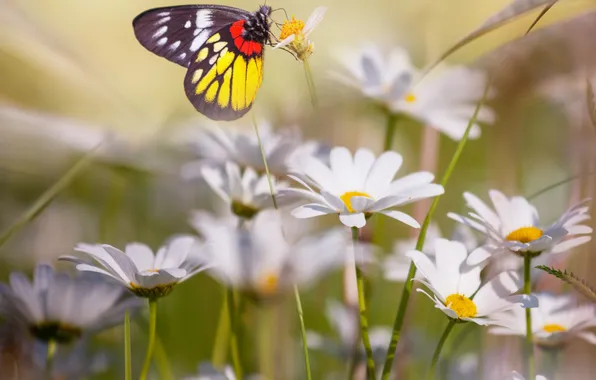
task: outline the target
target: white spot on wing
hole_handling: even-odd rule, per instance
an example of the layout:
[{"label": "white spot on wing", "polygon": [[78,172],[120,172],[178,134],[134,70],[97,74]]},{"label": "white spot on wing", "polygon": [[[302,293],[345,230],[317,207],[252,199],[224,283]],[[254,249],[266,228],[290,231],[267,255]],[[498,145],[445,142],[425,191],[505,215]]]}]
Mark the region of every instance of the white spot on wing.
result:
[{"label": "white spot on wing", "polygon": [[184,25],[185,28],[190,28],[192,24],[192,23],[189,19]]},{"label": "white spot on wing", "polygon": [[157,41],[157,45],[160,46],[162,46],[166,44],[168,39],[167,37],[163,37]]},{"label": "white spot on wing", "polygon": [[211,12],[210,10],[202,9],[197,12],[196,17],[196,27],[202,29],[207,28],[213,25],[213,23],[211,20]]},{"label": "white spot on wing", "polygon": [[227,42],[223,41],[222,41],[214,44],[214,48],[213,46],[215,52],[219,52],[222,49],[227,45]]},{"label": "white spot on wing", "polygon": [[219,55],[213,55],[209,60],[209,64],[211,65],[215,64],[215,63],[219,57],[217,56]]},{"label": "white spot on wing", "polygon": [[162,18],[156,22],[156,25],[160,25],[165,23],[169,21],[170,21],[171,17],[167,16],[169,17],[166,17]]},{"label": "white spot on wing", "polygon": [[186,52],[184,52],[180,54],[179,57],[180,60],[184,60],[186,57]]},{"label": "white spot on wing", "polygon": [[168,28],[167,26],[163,26],[157,30],[153,36],[153,38],[157,38],[160,37],[167,32]]},{"label": "white spot on wing", "polygon": [[196,29],[193,31],[193,35],[196,36],[201,32],[201,29]]},{"label": "white spot on wing", "polygon": [[173,51],[177,49],[181,44],[181,41],[179,40],[175,42],[168,47]]},{"label": "white spot on wing", "polygon": [[206,29],[206,30],[201,31],[193,40],[190,47],[190,50],[194,52],[196,51],[205,43],[209,36],[210,31]]},{"label": "white spot on wing", "polygon": [[170,12],[166,11],[165,12],[161,12],[157,14],[158,17],[162,17],[169,16],[170,14]]}]

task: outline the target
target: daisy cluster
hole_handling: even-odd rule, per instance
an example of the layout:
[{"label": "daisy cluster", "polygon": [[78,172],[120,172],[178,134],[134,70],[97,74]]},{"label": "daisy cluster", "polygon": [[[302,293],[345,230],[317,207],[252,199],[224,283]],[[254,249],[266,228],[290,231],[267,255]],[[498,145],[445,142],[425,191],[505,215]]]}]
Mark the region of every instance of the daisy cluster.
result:
[{"label": "daisy cluster", "polygon": [[[197,373],[186,379],[284,379],[287,375],[266,364],[248,367],[262,374],[245,376],[241,365],[254,359],[247,354],[241,361],[238,339],[249,332],[246,309],[267,310],[292,294],[295,298],[308,376],[310,380],[309,352],[322,351],[346,367],[338,378],[395,378],[394,356],[428,356],[433,347],[426,332],[414,329],[404,332],[405,343],[397,345],[411,287],[430,301],[430,312],[445,319],[446,330],[435,349],[428,377],[432,378],[442,348],[452,329],[464,324],[496,336],[523,337],[530,347],[519,368],[507,368],[508,379],[524,379],[515,369],[537,379],[545,379],[530,368],[535,349],[543,353],[562,352],[576,339],[596,346],[596,306],[584,303],[571,292],[551,293],[538,289],[536,265],[551,265],[559,256],[567,257],[591,239],[589,199],[575,203],[550,224],[541,219],[531,199],[491,189],[485,197],[465,192],[460,206],[467,211],[438,215],[430,225],[410,210],[413,203],[436,200],[447,191],[430,170],[407,171],[406,158],[396,150],[362,146],[353,149],[303,137],[297,128],[275,127],[267,122],[254,123],[258,134],[245,128],[216,125],[200,127],[186,146],[195,157],[175,169],[189,185],[209,190],[200,195],[217,206],[188,212],[188,231],[174,234],[156,249],[137,241],[117,246],[101,242],[80,242],[73,247],[74,254],[60,256],[61,261],[77,269],[74,275],[54,270],[49,264],[38,263],[31,279],[21,272],[12,272],[6,284],[0,284],[0,314],[13,335],[31,343],[21,350],[32,351],[33,377],[82,378],[107,367],[105,358],[82,355],[85,343],[94,334],[120,324],[129,325],[131,315],[149,325],[148,351],[139,379],[161,378],[153,361],[158,302],[198,274],[209,276],[225,290],[218,325],[204,327],[217,332],[212,363],[201,361]],[[409,118],[456,141],[481,137],[481,127],[495,122],[495,112],[487,105],[476,108],[488,85],[484,72],[465,66],[443,67],[426,77],[412,63],[406,50],[397,46],[389,51],[368,44],[337,54],[342,67],[332,77],[377,106],[390,117]],[[283,24],[276,48],[289,49],[303,64],[314,53],[314,43],[308,39],[326,11],[319,7],[306,22],[292,18]],[[367,309],[373,281],[377,275],[384,280],[402,283],[404,288],[394,327],[379,324]],[[323,299],[324,313],[333,335],[312,329],[302,310],[300,293],[321,282],[342,288],[343,299]],[[389,254],[361,237],[376,234],[380,220],[392,220],[391,229],[407,229],[414,238],[401,241],[382,231],[382,238],[394,247]],[[481,378],[479,358],[473,355],[449,367],[450,378]],[[444,235],[439,226],[448,221],[457,223],[452,233]],[[273,339],[279,325],[269,320],[264,329]],[[277,348],[266,347],[259,354],[278,358]],[[386,300],[389,306],[400,302],[398,293]],[[11,345],[3,341],[0,348],[7,353]],[[316,218],[327,228],[316,228]],[[11,370],[0,367],[0,375]],[[342,283],[335,274],[342,271]]]}]

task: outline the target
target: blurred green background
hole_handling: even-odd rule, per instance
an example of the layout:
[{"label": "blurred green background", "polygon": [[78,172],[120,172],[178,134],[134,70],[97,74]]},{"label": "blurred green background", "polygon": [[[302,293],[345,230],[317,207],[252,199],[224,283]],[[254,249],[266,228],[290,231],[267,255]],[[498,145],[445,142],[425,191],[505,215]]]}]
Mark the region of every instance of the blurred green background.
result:
[{"label": "blurred green background", "polygon": [[[197,114],[185,97],[182,85],[184,69],[148,53],[134,38],[131,23],[136,14],[153,7],[180,4],[175,1],[0,0],[0,229],[6,228],[108,130],[118,139],[42,213],[0,249],[0,279],[5,281],[12,270],[30,271],[37,261],[53,262],[57,256],[70,253],[77,242],[104,242],[120,247],[131,241],[143,241],[155,248],[174,233],[190,233],[188,210],[210,207],[214,196],[204,184],[182,182],[179,166],[191,157],[177,138],[182,126],[206,126],[209,121]],[[596,171],[594,131],[585,112],[585,81],[592,79],[596,57],[592,35],[596,35],[595,0],[562,0],[546,16],[527,39],[517,40],[536,16],[536,11],[470,44],[448,59],[449,63],[467,63],[482,68],[501,66],[495,81],[496,95],[490,102],[498,114],[497,124],[483,128],[482,138],[469,142],[436,213],[436,220],[448,236],[453,226],[444,213],[464,210],[461,193],[468,190],[484,196],[493,186],[507,193],[528,195],[571,175]],[[317,139],[329,145],[364,146],[380,152],[385,117],[363,99],[332,81],[328,72],[338,69],[334,56],[336,49],[371,41],[388,48],[395,44],[406,47],[419,67],[426,65],[510,1],[506,0],[373,0],[294,1],[272,0],[270,6],[285,8],[289,14],[305,19],[316,5],[329,6],[325,19],[312,35],[317,49],[310,62],[322,105],[322,112],[312,113],[301,65],[283,51],[266,51],[265,78],[254,108],[256,117],[270,120],[274,126],[299,125],[307,139]],[[158,334],[177,378],[194,373],[199,362],[210,358],[222,294],[221,286],[202,273],[189,281],[159,303]],[[406,328],[417,333],[397,358],[414,380],[425,367],[446,321],[427,300],[414,296]],[[275,306],[279,379],[301,378],[302,361],[292,297]],[[481,345],[500,352],[483,361],[485,366],[503,365],[504,370],[519,368],[518,339],[482,337],[482,330],[474,325],[465,340],[455,341],[445,354],[454,356],[477,350]],[[594,194],[594,175],[586,175],[534,199],[542,218],[549,222],[574,201]],[[307,328],[327,334],[332,332],[322,312],[327,297],[341,298],[340,275],[334,275],[303,294]],[[370,324],[392,325],[402,285],[383,281],[379,272],[371,278]],[[410,121],[400,123],[394,148],[405,156],[405,174],[419,167],[422,126]],[[566,378],[590,378],[594,350],[582,342],[568,348],[564,363]],[[95,345],[111,349],[115,363],[101,378],[120,378],[122,363],[121,329],[117,327],[98,336]],[[592,243],[581,247],[569,263],[559,263],[587,279],[596,267]],[[320,353],[311,353],[316,380],[330,371],[340,371],[345,364]],[[133,355],[137,372],[145,350],[144,325],[136,321],[133,330]],[[393,220],[385,223],[384,246],[387,250],[395,239],[409,237],[412,231]],[[441,176],[457,144],[441,135],[436,173]],[[256,371],[254,337],[247,333],[243,348],[245,366]],[[251,307],[242,318],[249,332],[262,317]],[[260,4],[240,0],[219,2],[253,11]],[[559,282],[546,280],[541,287],[560,291]],[[250,116],[233,124],[251,129]],[[69,265],[55,264],[61,269],[72,270]],[[499,58],[509,53],[505,64]]]}]

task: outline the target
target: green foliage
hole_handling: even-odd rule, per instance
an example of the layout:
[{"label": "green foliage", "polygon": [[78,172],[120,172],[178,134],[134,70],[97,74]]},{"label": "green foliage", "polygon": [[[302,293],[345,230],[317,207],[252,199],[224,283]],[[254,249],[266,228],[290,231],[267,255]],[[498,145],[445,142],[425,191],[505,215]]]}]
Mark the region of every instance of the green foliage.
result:
[{"label": "green foliage", "polygon": [[583,280],[579,278],[571,272],[563,271],[550,267],[543,265],[541,265],[536,267],[536,268],[544,271],[551,275],[556,277],[561,280],[570,285],[577,291],[593,302],[596,302],[596,291]]}]

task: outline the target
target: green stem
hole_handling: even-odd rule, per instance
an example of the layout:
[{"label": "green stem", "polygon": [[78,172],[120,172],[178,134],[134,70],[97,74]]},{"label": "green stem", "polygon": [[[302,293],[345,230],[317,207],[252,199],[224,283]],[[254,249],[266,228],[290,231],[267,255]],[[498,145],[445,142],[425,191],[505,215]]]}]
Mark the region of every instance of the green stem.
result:
[{"label": "green stem", "polygon": [[[525,308],[526,322],[526,344],[527,365],[526,369],[527,379],[535,379],[535,368],[533,339],[531,308]],[[531,294],[531,261],[532,259],[531,254],[526,254],[524,257],[524,294],[529,295]]]},{"label": "green stem", "polygon": [[387,111],[387,119],[384,140],[383,151],[387,151],[391,150],[395,136],[396,129],[397,125],[398,115]]},{"label": "green stem", "polygon": [[301,335],[304,357],[307,379],[310,380],[312,379],[311,372],[309,356],[305,325],[304,321],[302,305],[299,290],[297,286],[298,285],[294,285],[294,291],[297,310],[299,318]]},{"label": "green stem", "polygon": [[[231,332],[230,337],[230,347],[232,359],[232,363],[237,380],[242,380],[243,376],[243,372],[240,357],[239,351],[238,332],[238,322],[236,318],[236,299],[237,294],[231,287],[227,289],[227,296],[226,294],[228,316],[229,316],[228,320]],[[238,311],[238,315],[240,315],[239,310]]]},{"label": "green stem", "polygon": [[52,340],[50,340],[47,344],[47,350],[45,366],[45,370],[46,378],[48,379],[52,379],[53,363],[54,363],[55,353],[57,348],[56,341]]},{"label": "green stem", "polygon": [[435,349],[429,369],[427,376],[427,380],[433,380],[435,375],[435,368],[440,356],[443,347],[448,337],[456,323],[456,320],[450,320],[443,333]]},{"label": "green stem", "polygon": [[[388,380],[390,375],[396,350],[399,340],[413,284],[412,280],[416,273],[416,268],[413,262],[410,265],[408,274],[403,288],[399,306],[394,323],[392,335],[386,356],[382,374],[382,380]],[[465,133],[461,139],[441,181],[441,186],[446,187],[450,177],[462,153],[468,139],[469,133],[472,127],[475,123],[480,109],[485,102],[492,81],[489,77],[481,99],[477,104],[472,117],[469,121]],[[429,225],[436,208],[441,197],[438,196],[434,198],[432,203],[421,227],[418,239],[416,245],[416,250],[421,251],[424,243]]]},{"label": "green stem", "polygon": [[171,368],[170,363],[168,359],[167,354],[159,335],[156,334],[155,353],[155,358],[158,369],[160,376],[160,380],[173,380],[174,378]]},{"label": "green stem", "polygon": [[154,350],[156,330],[157,314],[157,299],[149,299],[149,323],[148,340],[148,344],[145,358],[140,377],[139,378],[140,380],[144,380],[147,378],[150,368]]},{"label": "green stem", "polygon": [[219,316],[217,330],[212,355],[212,363],[215,368],[222,369],[226,363],[227,359],[228,346],[230,342],[231,324],[229,315],[228,298],[228,293],[227,289],[224,289],[224,295]]},{"label": "green stem", "polygon": [[252,116],[253,120],[253,124],[259,147],[264,166],[265,169],[271,196],[274,207],[277,211],[278,207],[275,192],[269,169],[265,151],[260,137],[258,126],[255,116],[253,111]]},{"label": "green stem", "polygon": [[132,380],[132,376],[131,353],[131,346],[130,323],[130,313],[128,309],[125,311],[124,322],[124,348],[125,370],[125,380]]},{"label": "green stem", "polygon": [[[366,355],[367,375],[367,379],[372,380],[376,380],[376,375],[375,364],[369,337],[367,313],[366,306],[366,301],[364,291],[364,276],[357,263],[355,266],[356,272],[358,295],[360,322],[360,326],[362,342],[363,343]],[[354,248],[354,254],[356,258],[356,253],[359,242],[359,229],[355,227],[352,227],[352,236]]]},{"label": "green stem", "polygon": [[312,105],[314,109],[318,109],[318,100],[316,92],[316,90],[313,78],[312,73],[308,59],[304,59],[306,60],[303,60],[303,65],[306,79],[309,92]]}]

